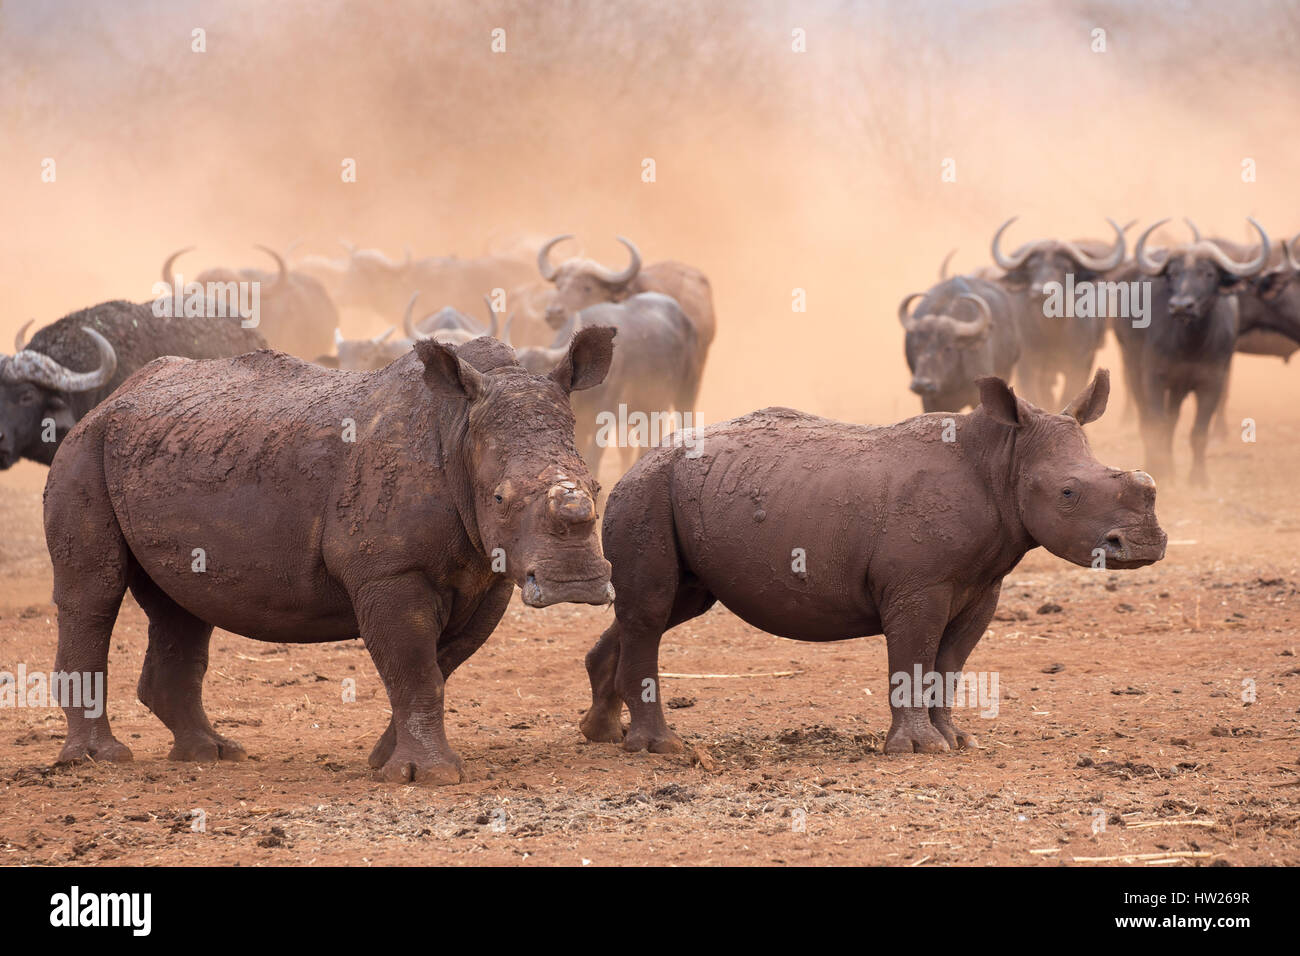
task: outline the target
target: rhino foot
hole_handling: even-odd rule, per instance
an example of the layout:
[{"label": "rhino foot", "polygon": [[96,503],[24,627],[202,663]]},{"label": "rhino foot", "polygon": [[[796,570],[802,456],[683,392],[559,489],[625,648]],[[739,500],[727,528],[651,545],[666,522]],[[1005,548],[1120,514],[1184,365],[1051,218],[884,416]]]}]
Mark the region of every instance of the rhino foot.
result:
[{"label": "rhino foot", "polygon": [[583,717],[580,722],[580,728],[585,737],[591,742],[600,742],[619,743],[624,740],[625,734],[621,721],[621,711],[615,711],[611,713],[607,711],[598,711],[593,707]]},{"label": "rhino foot", "polygon": [[644,750],[654,753],[665,754],[678,753],[684,751],[684,743],[679,735],[667,728],[654,732],[639,730],[634,727],[628,733],[622,744],[624,750],[628,752],[636,752]]},{"label": "rhino foot", "polygon": [[890,730],[885,745],[885,754],[911,753],[938,753],[949,752],[951,748],[948,742],[926,717],[923,723],[919,721],[904,722],[896,720]]},{"label": "rhino foot", "polygon": [[247,754],[244,748],[235,741],[208,731],[196,731],[176,738],[168,756],[168,760],[193,762],[242,761],[247,759]]},{"label": "rhino foot", "polygon": [[130,749],[110,735],[106,738],[90,739],[70,739],[66,741],[57,759],[56,764],[77,764],[90,760],[94,762],[104,761],[118,763],[130,762],[134,759]]},{"label": "rhino foot", "polygon": [[937,712],[931,715],[932,724],[944,738],[950,748],[955,750],[970,749],[982,749],[979,744],[976,735],[963,730],[955,725],[947,713]]},{"label": "rhino foot", "polygon": [[453,753],[450,759],[433,760],[425,759],[415,759],[408,755],[394,754],[381,768],[379,774],[382,780],[391,783],[409,783],[431,785],[447,785],[459,783],[464,779],[463,761]]}]

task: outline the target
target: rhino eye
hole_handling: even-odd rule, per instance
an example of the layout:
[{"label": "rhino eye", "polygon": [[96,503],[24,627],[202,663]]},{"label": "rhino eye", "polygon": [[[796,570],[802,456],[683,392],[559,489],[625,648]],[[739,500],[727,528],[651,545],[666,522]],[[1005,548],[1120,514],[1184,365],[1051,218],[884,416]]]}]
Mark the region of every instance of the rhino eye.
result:
[{"label": "rhino eye", "polygon": [[1066,488],[1062,490],[1063,496],[1068,499],[1073,497],[1073,492],[1071,488]]},{"label": "rhino eye", "polygon": [[494,498],[497,503],[502,503],[504,499],[500,493],[494,494]]}]

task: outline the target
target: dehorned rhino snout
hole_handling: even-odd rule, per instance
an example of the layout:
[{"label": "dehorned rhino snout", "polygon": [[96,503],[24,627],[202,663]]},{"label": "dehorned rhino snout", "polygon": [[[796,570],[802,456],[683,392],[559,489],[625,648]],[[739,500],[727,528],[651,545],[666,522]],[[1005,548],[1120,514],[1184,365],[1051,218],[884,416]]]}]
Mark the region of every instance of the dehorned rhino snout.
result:
[{"label": "dehorned rhino snout", "polygon": [[574,524],[587,523],[595,519],[595,504],[588,492],[571,481],[564,481],[551,486],[548,492],[548,509],[553,516],[563,522]]}]

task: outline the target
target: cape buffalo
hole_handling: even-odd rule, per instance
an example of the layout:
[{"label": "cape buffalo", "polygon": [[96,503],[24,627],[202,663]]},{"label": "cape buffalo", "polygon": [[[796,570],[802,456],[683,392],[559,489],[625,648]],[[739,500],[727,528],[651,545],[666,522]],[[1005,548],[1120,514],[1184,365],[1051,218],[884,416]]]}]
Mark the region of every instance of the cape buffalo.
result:
[{"label": "cape buffalo", "polygon": [[[600,303],[577,312],[557,334],[554,346],[517,349],[519,363],[536,374],[543,374],[562,360],[575,329],[609,325],[619,330],[619,345],[604,383],[574,398],[577,444],[592,473],[597,475],[605,446],[617,443],[626,469],[655,443],[655,431],[662,440],[664,418],[674,411],[673,426],[694,413],[699,381],[698,340],[695,329],[674,298],[654,293],[644,293],[616,303]],[[511,341],[507,322],[507,345]]]},{"label": "cape buffalo", "polygon": [[[327,352],[331,344],[333,331],[340,325],[336,307],[322,284],[311,276],[289,270],[281,256],[269,247],[257,246],[274,259],[278,270],[274,273],[252,268],[237,269],[219,268],[206,270],[185,285],[196,283],[200,285],[251,282],[259,282],[261,311],[258,329],[270,346],[308,360]],[[175,287],[173,267],[178,256],[194,249],[190,247],[176,251],[166,259],[162,268],[162,280],[168,286]]]},{"label": "cape buffalo", "polygon": [[265,347],[265,340],[254,330],[241,328],[239,318],[175,318],[154,316],[152,304],[109,301],[71,314],[37,331],[29,343],[23,339],[30,322],[16,336],[14,356],[0,355],[0,469],[9,469],[20,457],[49,465],[64,438],[77,422],[139,368],[165,354],[207,359],[225,357]]},{"label": "cape buffalo", "polygon": [[[1013,304],[1003,289],[994,282],[973,278],[958,277],[944,281],[926,293],[912,293],[899,304],[899,319],[905,330],[905,356],[913,375],[910,389],[921,398],[924,412],[957,411],[979,403],[977,379],[992,375],[1008,379],[1020,355],[1020,335]],[[909,304],[918,297],[922,300],[909,316]]]},{"label": "cape buffalo", "polygon": [[[595,529],[595,483],[574,448],[569,393],[598,386],[610,366],[614,329],[589,327],[577,333],[560,363],[545,377],[528,374],[503,344],[482,338],[462,348],[422,340],[408,356],[376,373],[327,370],[267,349],[225,361],[160,360],[144,368],[76,428],[52,467],[46,490],[45,519],[59,623],[57,670],[66,674],[104,674],[114,622],[127,587],[150,619],[149,642],[137,694],[174,734],[173,760],[243,759],[242,747],[212,729],[201,702],[201,688],[213,626],[261,641],[311,643],[362,638],[388,691],[393,716],[369,759],[387,781],[459,782],[463,764],[446,740],[443,722],[444,680],[488,638],[503,614],[516,583],[532,608],[563,602],[606,604],[614,597]],[[131,759],[130,750],[112,736],[107,716],[67,706],[68,733],[59,761]]]},{"label": "cape buffalo", "polygon": [[[1162,559],[1167,539],[1154,514],[1155,484],[1147,474],[1106,468],[1094,458],[1081,426],[1098,418],[1106,407],[1110,378],[1103,368],[1059,416],[1034,408],[996,377],[979,380],[981,406],[950,423],[947,415],[923,415],[889,427],[869,427],[824,419],[785,408],[770,408],[702,430],[694,457],[670,446],[643,458],[611,492],[601,533],[616,587],[615,619],[586,657],[593,699],[580,727],[589,740],[618,742],[628,751],[675,752],[683,745],[664,719],[657,650],[664,631],[706,612],[717,600],[754,627],[799,641],[830,641],[884,633],[892,684],[937,673],[945,690],[959,682],[965,661],[994,615],[1003,578],[1036,546],[1083,567],[1137,568]],[[952,722],[952,697],[897,703],[891,693],[892,720],[886,752],[938,752],[974,744],[975,737]],[[620,720],[624,703],[632,715],[626,738]]]},{"label": "cape buffalo", "polygon": [[1191,433],[1193,460],[1191,480],[1194,485],[1206,483],[1205,455],[1210,421],[1222,400],[1239,329],[1239,304],[1233,292],[1262,271],[1269,261],[1270,241],[1262,227],[1252,217],[1248,220],[1261,237],[1261,245],[1251,261],[1235,261],[1214,241],[1202,239],[1167,251],[1154,252],[1146,246],[1151,233],[1168,220],[1153,223],[1139,238],[1135,251],[1135,268],[1152,283],[1150,326],[1141,329],[1121,320],[1113,325],[1124,360],[1126,380],[1136,400],[1146,453],[1146,466],[1160,479],[1172,478],[1172,440],[1182,403],[1190,393],[1196,395],[1196,414]]},{"label": "cape buffalo", "polygon": [[[1074,242],[1046,239],[1025,244],[1007,256],[999,246],[1006,228],[1016,221],[1016,216],[1003,223],[992,237],[991,250],[994,261],[1006,273],[997,281],[1015,298],[1021,327],[1021,357],[1017,370],[1017,380],[1029,401],[1053,407],[1086,384],[1105,334],[1106,323],[1103,317],[1049,317],[1045,308],[1052,283],[1064,285],[1069,274],[1075,283],[1090,282],[1122,265],[1126,250],[1124,228],[1108,218],[1116,239],[1111,247],[1091,239]],[[1058,375],[1064,377],[1061,393],[1054,391]]]},{"label": "cape buffalo", "polygon": [[603,302],[618,302],[636,294],[651,292],[660,293],[675,299],[696,330],[701,371],[716,330],[716,323],[709,280],[698,269],[673,261],[664,261],[642,267],[640,253],[632,242],[622,237],[617,238],[628,250],[631,261],[622,271],[615,271],[588,259],[571,259],[559,265],[551,264],[549,254],[554,245],[573,237],[563,234],[548,240],[537,253],[538,269],[544,279],[554,285],[554,293],[546,307],[546,321],[554,328],[559,328],[574,314],[592,305]]}]

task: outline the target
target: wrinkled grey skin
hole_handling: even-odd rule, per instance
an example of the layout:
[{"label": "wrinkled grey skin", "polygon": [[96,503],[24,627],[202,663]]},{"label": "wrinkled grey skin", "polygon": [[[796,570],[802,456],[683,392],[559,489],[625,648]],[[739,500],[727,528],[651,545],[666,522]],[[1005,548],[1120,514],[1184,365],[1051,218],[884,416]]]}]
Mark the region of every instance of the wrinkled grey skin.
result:
[{"label": "wrinkled grey skin", "polygon": [[[373,374],[330,371],[266,349],[230,360],[198,362],[166,357],[143,368],[75,428],[51,467],[44,516],[60,622],[57,667],[65,672],[104,673],[117,610],[128,587],[149,618],[149,644],[138,689],[141,701],[174,733],[173,760],[243,759],[242,747],[214,731],[202,707],[201,690],[213,627],[267,642],[312,643],[362,638],[388,691],[393,717],[369,759],[387,781],[449,783],[461,780],[462,763],[447,741],[443,724],[444,680],[486,640],[502,617],[516,583],[529,607],[565,602],[607,604],[613,597],[596,533],[595,483],[574,448],[569,394],[598,385],[610,366],[613,329],[583,329],[548,376],[529,375],[502,343],[483,338],[460,348],[425,340],[391,366]],[[130,750],[113,737],[107,717],[68,707],[68,735],[59,760],[131,760]]]},{"label": "wrinkled grey skin", "polygon": [[[598,304],[576,313],[556,335],[553,347],[519,348],[517,354],[520,364],[535,374],[543,374],[557,363],[576,329],[607,326],[618,329],[618,344],[609,373],[601,385],[573,397],[577,446],[592,473],[597,475],[605,447],[599,442],[599,417],[603,412],[617,417],[621,404],[631,412],[694,412],[699,384],[699,342],[694,324],[685,315],[675,299],[656,293],[642,293],[619,302]],[[624,469],[648,451],[647,447],[633,447],[629,444],[620,448]]]},{"label": "wrinkled grey skin", "polygon": [[1147,249],[1147,240],[1164,220],[1149,227],[1137,242],[1134,265],[1125,271],[1127,276],[1151,281],[1152,322],[1145,328],[1133,328],[1131,322],[1116,321],[1113,326],[1123,356],[1126,380],[1136,400],[1144,442],[1145,466],[1159,481],[1173,480],[1173,436],[1182,404],[1189,395],[1196,395],[1196,412],[1191,431],[1192,463],[1190,479],[1195,486],[1208,483],[1205,459],[1210,421],[1222,402],[1240,329],[1238,290],[1266,267],[1271,243],[1261,227],[1251,219],[1262,240],[1253,260],[1237,260],[1211,241],[1197,238],[1191,243],[1161,251]]},{"label": "wrinkled grey skin", "polygon": [[[996,280],[1012,297],[1020,323],[1021,357],[1017,367],[1016,380],[1026,400],[1048,407],[1057,407],[1070,395],[1076,394],[1088,380],[1104,337],[1107,323],[1104,318],[1057,318],[1044,315],[1049,283],[1065,283],[1067,274],[1073,274],[1075,283],[1100,279],[1122,265],[1126,246],[1123,228],[1112,220],[1108,220],[1116,235],[1113,244],[1089,239],[1072,242],[1048,239],[1027,243],[1008,255],[1000,250],[1000,236],[1015,221],[1014,217],[1003,224],[991,240],[992,257],[1005,274]],[[1059,377],[1064,381],[1059,392],[1054,385]]]},{"label": "wrinkled grey skin", "polygon": [[[943,281],[923,295],[910,316],[907,311],[912,295],[900,304],[900,320],[905,330],[905,355],[913,377],[909,388],[921,398],[924,412],[955,411],[979,404],[977,379],[993,375],[1007,380],[1020,356],[1019,327],[1011,298],[994,282],[972,277],[957,277]],[[988,315],[971,299],[971,295],[983,301]]]},{"label": "wrinkled grey skin", "polygon": [[[615,619],[586,657],[593,701],[580,726],[589,740],[619,742],[629,751],[675,752],[683,741],[666,724],[657,655],[663,633],[721,603],[752,626],[779,636],[820,643],[884,633],[890,676],[934,672],[956,679],[996,611],[1003,578],[1037,546],[1082,567],[1138,568],[1162,559],[1167,541],[1155,517],[1155,484],[1148,475],[1105,467],[1093,456],[1081,426],[1103,414],[1109,390],[1108,372],[1103,369],[1061,415],[1049,414],[1020,399],[998,378],[980,380],[981,405],[969,414],[922,415],[888,427],[870,427],[834,421],[776,407],[702,429],[694,459],[681,448],[661,448],[642,459],[613,489],[606,509],[601,540],[614,569]],[[891,698],[892,723],[885,744],[886,753],[937,752],[975,745],[975,735],[953,723],[952,701],[899,703]],[[620,721],[625,704],[632,717],[626,736]],[[945,441],[949,418],[955,418],[955,441]]]}]

